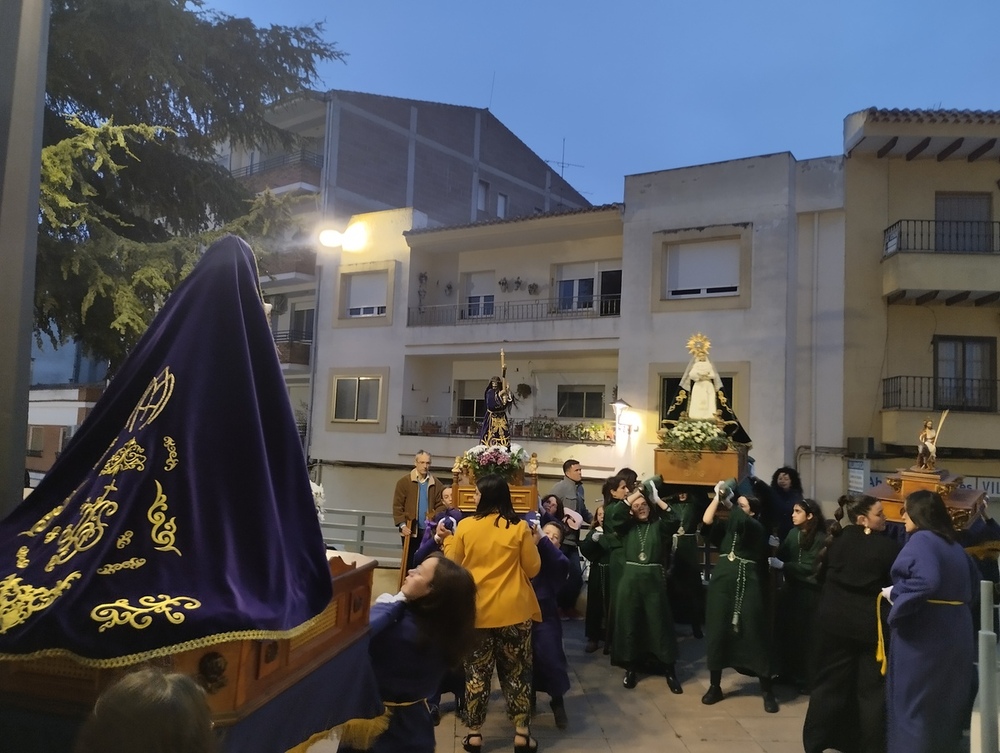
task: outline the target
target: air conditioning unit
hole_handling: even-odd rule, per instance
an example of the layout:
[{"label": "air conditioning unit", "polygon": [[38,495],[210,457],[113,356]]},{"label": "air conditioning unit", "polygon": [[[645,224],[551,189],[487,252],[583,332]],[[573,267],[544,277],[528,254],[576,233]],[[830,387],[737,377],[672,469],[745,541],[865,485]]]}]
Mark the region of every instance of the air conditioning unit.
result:
[{"label": "air conditioning unit", "polygon": [[857,456],[865,456],[874,454],[875,448],[874,437],[847,437],[847,454]]}]

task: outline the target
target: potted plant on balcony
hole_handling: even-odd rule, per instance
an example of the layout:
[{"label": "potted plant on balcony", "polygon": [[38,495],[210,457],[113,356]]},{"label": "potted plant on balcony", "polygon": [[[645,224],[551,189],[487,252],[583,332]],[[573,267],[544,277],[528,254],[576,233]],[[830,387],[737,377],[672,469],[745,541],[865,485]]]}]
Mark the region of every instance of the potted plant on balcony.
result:
[{"label": "potted plant on balcony", "polygon": [[441,426],[439,422],[428,420],[424,420],[421,424],[421,434],[424,435],[436,434],[440,432]]}]

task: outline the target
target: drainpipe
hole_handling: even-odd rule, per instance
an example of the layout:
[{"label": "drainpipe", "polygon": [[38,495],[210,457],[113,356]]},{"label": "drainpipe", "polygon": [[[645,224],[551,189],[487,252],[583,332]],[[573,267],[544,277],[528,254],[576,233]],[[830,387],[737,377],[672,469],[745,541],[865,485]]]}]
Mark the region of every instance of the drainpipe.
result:
[{"label": "drainpipe", "polygon": [[812,264],[812,310],[811,333],[810,361],[811,377],[811,393],[810,462],[810,499],[816,499],[816,457],[818,406],[817,340],[817,334],[819,307],[818,299],[819,283],[819,211],[813,213]]}]

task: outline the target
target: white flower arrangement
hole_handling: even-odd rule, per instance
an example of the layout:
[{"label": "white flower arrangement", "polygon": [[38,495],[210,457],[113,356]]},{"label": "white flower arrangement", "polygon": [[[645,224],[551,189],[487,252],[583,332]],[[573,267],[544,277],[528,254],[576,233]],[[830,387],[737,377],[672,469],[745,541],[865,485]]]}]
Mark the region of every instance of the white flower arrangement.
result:
[{"label": "white flower arrangement", "polygon": [[731,440],[717,423],[707,420],[682,420],[667,428],[660,429],[659,434],[661,448],[673,450],[697,456],[703,451],[715,452],[731,449],[733,445]]}]

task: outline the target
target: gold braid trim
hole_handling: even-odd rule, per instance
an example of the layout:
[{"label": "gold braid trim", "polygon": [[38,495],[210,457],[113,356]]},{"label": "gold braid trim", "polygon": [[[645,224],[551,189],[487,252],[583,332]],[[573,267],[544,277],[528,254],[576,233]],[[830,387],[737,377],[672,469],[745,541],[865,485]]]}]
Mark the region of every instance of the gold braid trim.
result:
[{"label": "gold braid trim", "polygon": [[323,611],[301,624],[288,630],[254,630],[234,631],[208,636],[132,654],[104,659],[96,659],[82,656],[66,649],[45,649],[27,654],[0,653],[0,661],[20,661],[44,658],[68,658],[83,666],[98,668],[122,668],[152,659],[238,640],[273,640],[293,638],[310,629],[323,617]]},{"label": "gold braid trim", "polygon": [[997,559],[1000,555],[1000,541],[989,541],[983,543],[965,548],[966,553],[978,560]]}]

